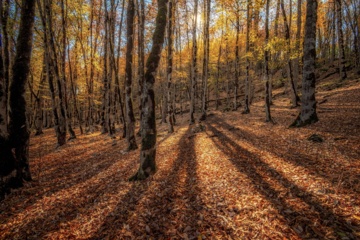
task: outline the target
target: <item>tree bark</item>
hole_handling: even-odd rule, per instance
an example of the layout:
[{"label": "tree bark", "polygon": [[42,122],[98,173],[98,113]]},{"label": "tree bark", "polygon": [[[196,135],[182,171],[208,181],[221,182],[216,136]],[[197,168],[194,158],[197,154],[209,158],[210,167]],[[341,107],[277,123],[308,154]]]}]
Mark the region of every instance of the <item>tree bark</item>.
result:
[{"label": "tree bark", "polygon": [[1,40],[3,44],[2,50],[3,54],[3,58],[2,65],[3,69],[4,85],[4,98],[6,102],[4,105],[5,107],[5,111],[6,115],[4,117],[5,123],[8,124],[8,119],[9,115],[8,111],[9,99],[8,92],[9,94],[10,74],[10,55],[9,36],[8,23],[10,4],[10,0],[5,0],[3,4],[1,1],[0,12],[1,16],[0,17],[0,22],[2,29],[2,35]]},{"label": "tree bark", "polygon": [[265,109],[266,117],[265,121],[268,122],[273,122],[271,115],[270,108],[270,96],[271,94],[269,84],[269,49],[268,51],[269,47],[268,45],[269,41],[269,10],[270,0],[266,0],[266,7],[265,26],[265,43],[264,62],[264,68],[265,74],[264,72],[265,80]]},{"label": "tree bark", "polygon": [[194,5],[193,24],[193,36],[192,45],[193,43],[192,50],[192,55],[191,76],[191,82],[190,95],[191,93],[190,99],[191,103],[190,104],[190,119],[189,123],[190,125],[195,123],[195,117],[194,119],[195,109],[195,96],[197,77],[197,22],[198,4],[198,0],[194,0],[195,6]]},{"label": "tree bark", "polygon": [[146,63],[145,80],[142,97],[142,108],[143,106],[142,115],[142,142],[140,156],[140,166],[138,172],[129,180],[141,180],[147,178],[151,173],[155,173],[156,169],[156,164],[155,160],[156,152],[156,135],[155,100],[154,86],[155,80],[155,74],[160,60],[161,52],[165,34],[167,10],[167,0],[158,0],[158,11],[156,19],[156,25],[153,37],[152,49]]},{"label": "tree bark", "polygon": [[[10,188],[21,187],[24,181],[31,181],[31,176],[29,164],[29,133],[26,118],[26,109],[25,90],[27,79],[30,69],[30,63],[32,48],[32,39],[35,10],[35,0],[22,0],[21,15],[19,31],[16,47],[16,54],[14,59],[14,63],[12,67],[12,79],[10,87],[10,109],[9,138],[7,139],[7,132],[1,129],[0,136],[0,149],[1,158],[0,162],[1,166],[0,175],[0,200]],[[1,86],[4,81],[3,68],[0,75],[0,104],[3,102]],[[4,127],[0,120],[0,128]]]},{"label": "tree bark", "polygon": [[342,27],[342,4],[342,0],[336,0],[336,4],[337,20],[338,39],[339,55],[339,67],[340,79],[343,80],[347,78],[347,75],[345,65],[346,61],[345,58],[344,39]]},{"label": "tree bark", "polygon": [[298,87],[301,81],[299,71],[299,63],[301,58],[300,49],[301,33],[302,23],[301,19],[302,13],[302,0],[297,0],[297,24],[296,41],[295,45],[296,57],[293,62],[294,64],[294,75],[295,85]]},{"label": "tree bark", "polygon": [[281,0],[280,3],[281,8],[285,27],[285,35],[287,50],[287,70],[289,81],[291,92],[291,97],[292,107],[297,107],[299,98],[296,91],[296,87],[294,81],[293,73],[292,69],[291,58],[290,59],[291,51],[290,33],[290,29],[285,10],[284,5],[284,0]]},{"label": "tree bark", "polygon": [[168,133],[173,133],[174,131],[173,112],[172,91],[171,86],[172,88],[172,79],[173,57],[173,42],[174,36],[173,31],[173,27],[175,20],[174,10],[175,8],[175,1],[173,0],[168,0],[168,12],[167,21],[168,19],[167,28],[167,37],[168,41],[167,54],[167,100],[166,98],[167,103],[167,107],[168,127]]},{"label": "tree bark", "polygon": [[202,77],[203,81],[202,98],[202,114],[200,118],[201,122],[202,121],[206,120],[207,115],[206,110],[207,112],[207,106],[206,102],[207,100],[208,82],[209,68],[208,70],[209,58],[209,40],[210,42],[209,35],[209,29],[210,15],[211,1],[209,0],[204,0],[204,37],[203,68],[203,72]]},{"label": "tree bark", "polygon": [[250,47],[250,24],[251,20],[250,15],[250,10],[251,0],[247,0],[247,10],[246,15],[247,19],[246,28],[247,26],[246,35],[246,70],[245,89],[245,97],[243,114],[247,114],[251,112],[250,111],[249,104],[250,106],[249,100],[250,88],[249,84],[250,80],[250,60],[248,56]]},{"label": "tree bark", "polygon": [[318,121],[316,110],[315,89],[316,75],[315,77],[316,42],[316,33],[317,11],[317,7],[318,5],[317,0],[307,0],[306,20],[305,25],[304,48],[304,64],[303,68],[302,91],[302,98],[301,111],[297,118],[291,125],[293,127],[299,127],[307,125],[314,123]]},{"label": "tree bark", "polygon": [[126,118],[127,124],[126,137],[128,145],[127,150],[128,151],[134,150],[138,148],[135,137],[135,119],[133,111],[133,107],[131,94],[132,90],[132,75],[133,53],[133,47],[134,25],[135,7],[134,0],[129,0],[128,4],[127,13],[127,39],[126,58],[125,75],[126,95],[126,99],[125,103],[126,107]]}]

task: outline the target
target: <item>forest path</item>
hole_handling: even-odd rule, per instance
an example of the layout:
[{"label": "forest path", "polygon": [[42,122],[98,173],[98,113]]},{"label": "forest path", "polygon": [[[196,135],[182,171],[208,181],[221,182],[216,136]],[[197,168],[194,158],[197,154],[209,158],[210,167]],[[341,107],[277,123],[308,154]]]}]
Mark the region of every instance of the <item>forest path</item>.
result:
[{"label": "forest path", "polygon": [[[52,129],[46,130],[45,135],[31,138],[31,165],[34,181],[26,184],[23,188],[15,190],[0,204],[0,239],[131,239],[152,237],[156,239],[227,239],[301,239],[305,238],[332,239],[360,239],[360,83],[355,81],[342,88],[318,92],[318,102],[326,100],[318,106],[320,122],[306,128],[294,129],[287,127],[296,116],[298,109],[288,109],[288,99],[283,96],[276,98],[272,107],[275,125],[264,122],[263,102],[253,103],[250,115],[241,115],[240,111],[223,113],[215,110],[202,125],[206,130],[195,133],[186,123],[187,115],[178,118],[175,134],[168,135],[164,124],[159,126],[157,156],[158,172],[143,182],[128,182],[127,180],[137,169],[139,150],[124,154],[125,140],[113,139],[98,133],[81,136],[55,151],[56,140]],[[315,143],[306,139],[313,134],[318,134],[325,140],[321,143]]]}]

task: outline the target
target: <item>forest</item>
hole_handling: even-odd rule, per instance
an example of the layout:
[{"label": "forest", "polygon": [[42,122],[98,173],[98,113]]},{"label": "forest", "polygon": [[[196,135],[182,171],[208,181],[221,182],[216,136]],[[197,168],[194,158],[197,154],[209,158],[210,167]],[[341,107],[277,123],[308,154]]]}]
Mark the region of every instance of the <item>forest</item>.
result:
[{"label": "forest", "polygon": [[344,239],[360,239],[360,0],[354,0],[48,0],[0,0],[0,239]]}]

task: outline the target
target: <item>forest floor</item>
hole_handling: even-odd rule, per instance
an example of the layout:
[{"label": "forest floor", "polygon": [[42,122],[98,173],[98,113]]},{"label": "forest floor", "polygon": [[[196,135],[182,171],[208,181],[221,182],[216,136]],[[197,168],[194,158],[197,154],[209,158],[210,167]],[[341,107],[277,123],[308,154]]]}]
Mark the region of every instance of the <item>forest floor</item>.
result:
[{"label": "forest floor", "polygon": [[[159,125],[158,132],[157,162],[158,170],[156,174],[142,182],[127,182],[128,178],[137,170],[139,155],[139,150],[128,153],[123,152],[126,144],[124,139],[112,139],[98,132],[88,135],[82,135],[55,151],[56,140],[52,129],[46,130],[44,135],[31,138],[30,152],[33,181],[26,184],[23,188],[12,191],[0,205],[0,239],[304,239],[360,239],[360,80],[354,79],[333,90],[329,84],[320,85],[317,93],[319,122],[305,128],[287,128],[297,116],[298,109],[289,109],[289,99],[278,91],[271,112],[277,124],[265,123],[263,102],[254,102],[249,115],[242,115],[240,109],[236,112],[211,111],[207,120],[201,123],[205,127],[204,131],[197,132],[187,124],[187,115],[177,117],[178,121],[173,134],[167,134],[165,125]],[[312,142],[307,138],[315,133],[323,138],[324,142]]]}]

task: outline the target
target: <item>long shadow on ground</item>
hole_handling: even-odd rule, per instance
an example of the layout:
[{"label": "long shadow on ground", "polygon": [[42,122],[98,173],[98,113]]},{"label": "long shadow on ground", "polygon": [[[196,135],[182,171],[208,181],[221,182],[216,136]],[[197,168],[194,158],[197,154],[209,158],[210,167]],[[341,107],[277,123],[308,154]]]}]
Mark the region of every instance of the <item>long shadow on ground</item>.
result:
[{"label": "long shadow on ground", "polygon": [[[332,164],[335,164],[335,162],[328,162],[320,161],[314,156],[310,156],[304,153],[298,152],[296,148],[287,142],[285,142],[276,136],[275,138],[279,140],[270,146],[265,145],[261,145],[261,150],[266,150],[275,156],[282,159],[294,165],[303,167],[309,170],[309,172],[327,180],[331,180],[331,184],[334,186],[339,186],[341,183],[341,187],[345,189],[351,193],[360,193],[360,189],[354,188],[353,185],[352,180],[356,180],[360,175],[357,169],[350,169],[340,165],[336,167],[336,169],[328,167]],[[255,146],[257,145],[256,141],[255,141],[258,136],[254,133],[250,133],[244,130],[239,128],[235,128],[229,124],[219,117],[214,116],[210,119],[212,123],[217,123],[221,128],[229,130],[229,133],[244,140]],[[334,177],[334,171],[339,173],[343,172],[346,173],[346,178],[339,179],[338,177]],[[306,149],[303,150],[306,152]],[[272,136],[268,136],[271,138]]]},{"label": "long shadow on ground", "polygon": [[[240,146],[215,127],[216,125],[221,126],[219,118],[207,124],[207,128],[217,137],[211,137],[218,148],[229,157],[229,159],[239,172],[244,173],[257,189],[259,193],[265,197],[271,204],[277,208],[279,213],[286,219],[288,225],[293,229],[297,226],[301,226],[302,232],[293,232],[302,238],[309,238],[314,237],[323,239],[331,236],[335,238],[340,238],[346,236],[351,239],[355,239],[354,235],[356,227],[349,224],[343,217],[336,214],[333,210],[328,207],[323,205],[317,201],[315,196],[301,189],[283,176],[273,168],[256,156]],[[296,197],[298,201],[307,205],[308,207],[300,211],[294,207],[286,203],[286,198],[282,192],[276,190],[264,179],[264,175],[268,176],[274,181],[287,189],[285,196],[289,194]],[[320,226],[314,226],[314,219],[320,223]]]},{"label": "long shadow on ground", "polygon": [[[0,207],[0,212],[6,212],[6,214],[2,215],[0,222],[5,223],[9,221],[13,216],[22,212],[29,208],[44,197],[48,197],[55,196],[59,191],[63,191],[71,188],[76,185],[80,185],[85,182],[112,167],[116,162],[113,158],[101,157],[101,155],[96,155],[90,157],[86,156],[79,158],[75,161],[68,159],[64,159],[68,164],[63,164],[59,162],[57,166],[54,166],[50,172],[40,175],[40,179],[31,183],[23,188],[20,196],[9,196],[14,205],[16,204],[18,211],[9,212],[2,209],[6,205]],[[114,153],[119,150],[110,146],[106,148],[106,152],[110,154]]]}]

